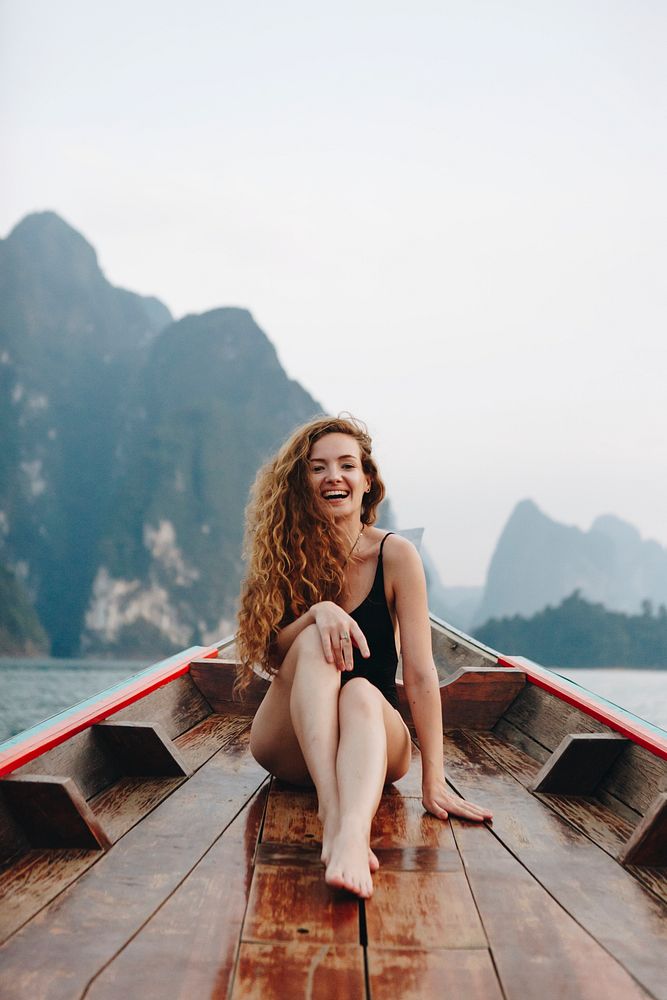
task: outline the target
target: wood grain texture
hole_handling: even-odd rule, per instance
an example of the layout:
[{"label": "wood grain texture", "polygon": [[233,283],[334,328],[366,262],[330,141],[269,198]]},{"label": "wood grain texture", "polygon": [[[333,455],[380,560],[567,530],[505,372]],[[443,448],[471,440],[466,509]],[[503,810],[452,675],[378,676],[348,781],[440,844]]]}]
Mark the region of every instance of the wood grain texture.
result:
[{"label": "wood grain texture", "polygon": [[425,811],[419,798],[397,796],[383,796],[371,826],[371,846],[375,848],[436,847],[448,849],[456,853],[456,847],[449,823],[438,819]]},{"label": "wood grain texture", "polygon": [[445,752],[450,780],[460,793],[488,805],[494,811],[493,832],[559,903],[575,919],[649,991],[657,996],[667,996],[667,981],[664,974],[667,963],[667,941],[664,906],[617,863],[572,826],[545,806],[462,732],[445,739]]},{"label": "wood grain texture", "polygon": [[651,806],[656,797],[661,792],[667,790],[667,761],[657,757],[644,748],[631,743],[615,762],[600,783],[599,790],[603,790],[623,802],[632,809],[643,815]]},{"label": "wood grain texture", "polygon": [[[420,846],[449,848],[455,852],[455,846],[449,825],[426,813],[419,798],[384,794],[381,800],[371,828],[371,847],[377,848]],[[280,793],[270,794],[263,833],[263,842],[302,844],[307,843],[321,843],[321,824],[317,816],[317,800],[314,793],[295,791],[288,795]]]},{"label": "wood grain texture", "polygon": [[443,723],[444,729],[461,728],[487,730],[492,728],[506,711],[525,686],[525,675],[522,671],[494,666],[472,667],[465,666],[458,669],[452,676],[441,682],[440,689]]},{"label": "wood grain texture", "polygon": [[528,683],[523,691],[504,714],[503,718],[531,737],[537,742],[553,752],[566,735],[572,733],[609,732],[607,727],[579,709],[532,683]]},{"label": "wood grain texture", "polygon": [[241,733],[248,729],[249,723],[247,718],[221,714],[212,714],[207,717],[177,737],[173,741],[186,761],[191,771],[197,769],[217,751],[233,744]]},{"label": "wood grain texture", "polygon": [[594,1000],[603,997],[613,1000],[635,1000],[646,995],[622,966],[617,962],[560,906],[552,899],[529,873],[503,846],[489,828],[453,819],[453,827],[477,907],[480,913],[506,1000],[542,1000],[550,996]]},{"label": "wood grain texture", "polygon": [[612,732],[605,733],[568,734],[554,751],[535,777],[531,787],[532,791],[576,795],[591,795],[604,776],[620,754],[627,746],[630,741]]},{"label": "wood grain texture", "polygon": [[645,816],[621,851],[619,859],[623,864],[642,865],[653,867],[662,867],[667,866],[667,792],[662,792],[655,799]]},{"label": "wood grain texture", "polygon": [[5,798],[32,847],[63,847],[88,848],[107,850],[111,845],[111,841],[102,823],[90,807],[73,779],[44,775],[13,774],[1,780]]},{"label": "wood grain texture", "polygon": [[120,758],[123,772],[127,775],[165,776],[187,776],[191,771],[182,756],[159,723],[154,724],[127,720],[123,721],[112,718],[97,724],[92,728],[98,731],[115,756]]},{"label": "wood grain texture", "polygon": [[[613,858],[618,858],[642,818],[630,810],[619,810],[619,803],[614,800],[614,808],[610,808],[600,797],[578,797],[535,792],[537,798],[586,835]],[[539,765],[515,746],[508,744],[494,734],[468,733],[470,739],[484,750],[527,788],[531,787],[532,777]],[[667,872],[626,864],[627,870],[662,900],[667,903]]]},{"label": "wood grain texture", "polygon": [[190,677],[215,712],[223,712],[232,710],[237,714],[253,714],[269,687],[270,681],[256,674],[253,678],[242,699],[234,695],[233,689],[237,668],[236,663],[227,659],[210,659],[192,660],[190,667]]},{"label": "wood grain texture", "polygon": [[99,849],[92,850],[60,849],[56,851],[45,849],[33,849],[25,852],[0,874],[0,945],[29,920],[44,906],[72,883],[101,857]]},{"label": "wood grain texture", "polygon": [[117,780],[122,776],[122,766],[98,733],[92,727],[72,736],[66,741],[25,764],[12,773],[17,775],[32,774],[46,774],[55,776],[70,777],[75,781],[85,798],[89,799],[94,795]]},{"label": "wood grain texture", "polygon": [[211,707],[194,682],[190,674],[186,673],[161,687],[109,717],[119,721],[149,721],[160,725],[171,740],[175,739],[211,714]]},{"label": "wood grain texture", "polygon": [[2,789],[2,785],[0,781],[0,866],[6,864],[21,852],[30,848],[29,841],[6,801]]},{"label": "wood grain texture", "polygon": [[321,865],[306,864],[277,866],[256,864],[242,937],[244,941],[302,941],[306,942],[351,944],[360,942],[358,901],[348,893],[329,889],[324,880],[324,871]]},{"label": "wood grain texture", "polygon": [[550,758],[551,751],[525,733],[511,722],[504,715],[493,729],[493,734],[500,737],[508,743],[518,748],[534,760],[542,764]]},{"label": "wood grain texture", "polygon": [[321,843],[322,827],[317,815],[317,797],[315,792],[294,790],[288,794],[272,790],[268,800],[262,840],[277,843]]},{"label": "wood grain texture", "polygon": [[179,787],[187,779],[174,777],[168,778],[127,777],[122,778],[90,800],[89,804],[105,828],[111,843],[115,843]]},{"label": "wood grain texture", "polygon": [[[90,727],[19,768],[13,773],[20,774],[36,773],[73,778],[87,800],[123,776],[123,763],[107,745],[96,727]],[[117,721],[147,721],[160,725],[171,741],[211,714],[211,709],[188,675],[183,675],[109,717]]]},{"label": "wood grain texture", "polygon": [[374,891],[372,898],[365,903],[368,946],[388,948],[487,948],[487,941],[464,872],[428,872],[394,871],[381,867],[373,877]]},{"label": "wood grain texture", "polygon": [[269,944],[244,942],[241,946],[238,965],[231,997],[235,1000],[294,1000],[301,997],[311,1000],[362,1000],[366,996],[363,954],[361,946],[352,945],[295,943]]},{"label": "wood grain texture", "polygon": [[433,654],[436,667],[441,678],[451,675],[460,667],[477,667],[492,666],[497,664],[496,657],[473,648],[469,648],[464,642],[458,641],[448,634],[443,627],[431,621],[431,641]]},{"label": "wood grain texture", "polygon": [[92,983],[86,995],[91,1000],[116,1000],[121,996],[159,997],[186,1000],[203,997],[226,997],[230,988],[251,881],[254,856],[267,793],[266,784],[244,808],[164,904],[120,953]]},{"label": "wood grain texture", "polygon": [[502,994],[488,949],[434,950],[401,949],[385,950],[369,946],[367,951],[368,971],[370,990],[373,1000],[441,1000],[446,997],[456,1000],[467,996],[473,1000],[502,1000]]},{"label": "wood grain texture", "polygon": [[79,995],[102,967],[122,948],[168,897],[220,835],[267,776],[250,756],[245,733],[234,746],[218,753],[126,835],[90,869],[4,944],[0,952],[0,994],[5,998],[69,998]]},{"label": "wood grain texture", "polygon": [[[567,735],[574,733],[586,733],[611,732],[609,728],[578,709],[530,682],[504,715],[503,721],[508,722],[552,753]],[[617,800],[643,815],[657,794],[664,789],[667,782],[667,762],[644,748],[630,742],[600,781],[597,793],[606,792],[611,798],[607,800],[610,806]],[[498,733],[510,737],[496,726]]]}]

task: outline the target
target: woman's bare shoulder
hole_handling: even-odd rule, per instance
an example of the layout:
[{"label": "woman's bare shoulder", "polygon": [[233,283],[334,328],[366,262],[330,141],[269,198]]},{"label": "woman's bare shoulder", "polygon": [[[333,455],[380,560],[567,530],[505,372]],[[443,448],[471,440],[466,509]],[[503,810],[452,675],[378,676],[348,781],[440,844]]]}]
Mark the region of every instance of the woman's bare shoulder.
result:
[{"label": "woman's bare shoulder", "polygon": [[413,543],[406,538],[396,533],[391,533],[383,548],[383,560],[387,569],[393,573],[423,571],[421,556]]}]

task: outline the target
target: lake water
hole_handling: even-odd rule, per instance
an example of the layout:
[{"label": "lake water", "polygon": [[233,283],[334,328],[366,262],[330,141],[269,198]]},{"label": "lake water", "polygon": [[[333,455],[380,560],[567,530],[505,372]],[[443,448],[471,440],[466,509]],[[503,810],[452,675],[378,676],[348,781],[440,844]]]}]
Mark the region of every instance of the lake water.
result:
[{"label": "lake water", "polygon": [[[0,658],[0,742],[100,691],[148,666],[148,662]],[[558,672],[615,704],[662,728],[667,730],[667,671],[616,669],[562,669]]]}]

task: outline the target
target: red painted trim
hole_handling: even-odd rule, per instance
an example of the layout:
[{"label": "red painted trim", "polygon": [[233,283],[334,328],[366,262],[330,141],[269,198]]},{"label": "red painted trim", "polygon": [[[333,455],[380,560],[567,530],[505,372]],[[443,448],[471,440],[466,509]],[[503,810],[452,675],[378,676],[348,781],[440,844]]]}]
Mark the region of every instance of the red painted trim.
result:
[{"label": "red painted trim", "polygon": [[191,654],[184,658],[178,659],[179,654],[169,659],[163,668],[159,670],[159,660],[155,671],[112,692],[99,700],[64,718],[54,720],[53,724],[35,733],[29,730],[24,741],[20,741],[0,753],[0,777],[11,772],[87,728],[141,699],[158,688],[189,672],[192,659],[212,658],[217,656],[217,646],[210,646],[198,651],[195,657]]},{"label": "red painted trim", "polygon": [[527,680],[572,705],[638,744],[663,759],[667,759],[667,738],[662,737],[651,728],[642,726],[640,720],[634,721],[630,718],[615,711],[613,707],[597,700],[593,694],[589,696],[572,690],[566,680],[553,675],[549,676],[546,668],[538,669],[510,657],[498,654],[498,662],[500,666],[519,669],[526,674]]}]

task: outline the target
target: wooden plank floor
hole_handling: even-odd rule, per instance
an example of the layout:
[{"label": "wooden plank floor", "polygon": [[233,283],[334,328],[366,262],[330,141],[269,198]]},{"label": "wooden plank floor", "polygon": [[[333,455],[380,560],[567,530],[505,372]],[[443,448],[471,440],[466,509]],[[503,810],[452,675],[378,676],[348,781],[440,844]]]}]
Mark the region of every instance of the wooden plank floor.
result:
[{"label": "wooden plank floor", "polygon": [[454,821],[444,823],[424,813],[421,803],[418,751],[409,774],[385,793],[374,821],[371,843],[381,862],[372,899],[364,902],[326,887],[319,858],[320,831],[314,794],[272,782],[269,793],[261,771],[248,755],[246,734],[211,758],[79,879],[8,940],[0,955],[0,995],[8,1000],[20,997],[109,1000],[120,997],[171,998],[371,998],[377,1000],[470,996],[478,1000],[545,1000],[552,997],[617,1000],[667,996],[667,955],[664,906],[585,835],[530,792],[513,772],[518,762],[510,757],[504,767],[499,746],[462,732],[448,735],[444,744],[448,775],[460,793],[494,808],[493,826]]}]

